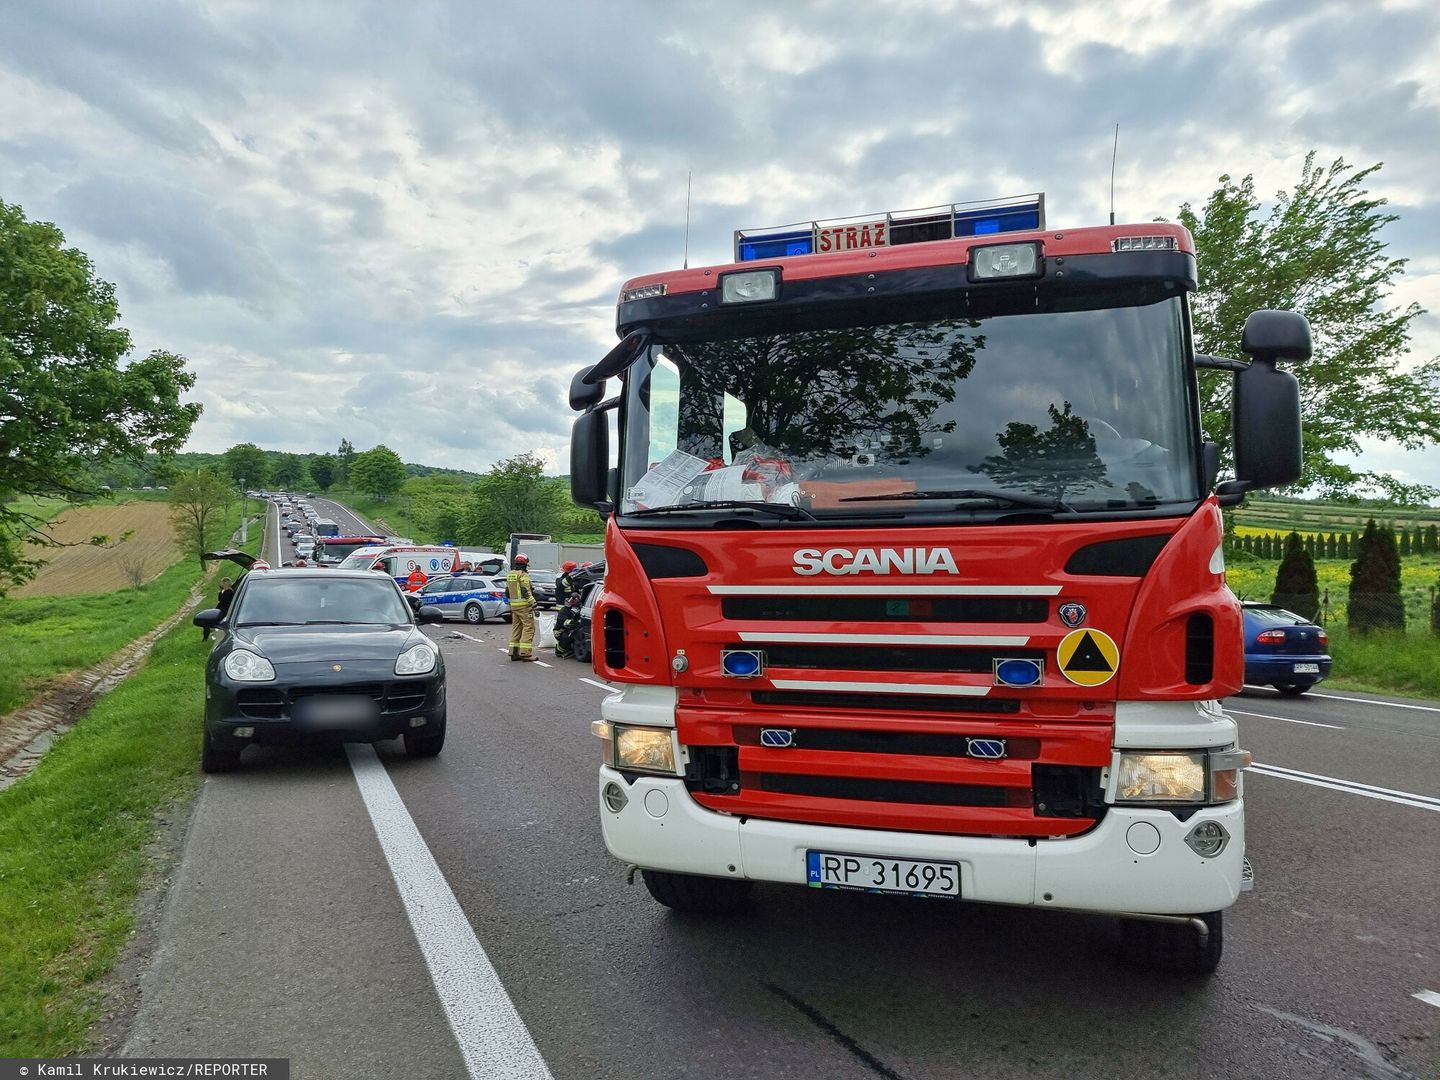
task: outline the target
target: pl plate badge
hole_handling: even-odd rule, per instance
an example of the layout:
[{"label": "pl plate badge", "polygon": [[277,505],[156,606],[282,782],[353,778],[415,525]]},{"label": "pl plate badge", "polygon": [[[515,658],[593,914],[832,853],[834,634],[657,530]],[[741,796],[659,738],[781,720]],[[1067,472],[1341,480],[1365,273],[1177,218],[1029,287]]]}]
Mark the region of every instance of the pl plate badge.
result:
[{"label": "pl plate badge", "polygon": [[1058,613],[1062,621],[1069,627],[1074,628],[1078,627],[1086,620],[1087,610],[1084,605],[1076,602],[1068,602],[1059,606]]}]

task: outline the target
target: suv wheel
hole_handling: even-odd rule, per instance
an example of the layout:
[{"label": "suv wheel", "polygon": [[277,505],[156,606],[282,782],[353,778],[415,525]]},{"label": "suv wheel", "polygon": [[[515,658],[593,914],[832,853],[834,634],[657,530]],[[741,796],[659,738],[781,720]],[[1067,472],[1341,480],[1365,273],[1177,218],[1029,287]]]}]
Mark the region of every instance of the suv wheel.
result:
[{"label": "suv wheel", "polygon": [[484,613],[482,607],[477,603],[471,603],[466,606],[464,610],[464,618],[467,623],[474,624],[479,624],[484,622]]},{"label": "suv wheel", "polygon": [[238,749],[224,748],[219,747],[210,733],[206,732],[203,737],[201,763],[202,771],[208,774],[220,773],[234,770],[239,764],[243,746]]},{"label": "suv wheel", "polygon": [[443,716],[438,724],[421,729],[409,729],[404,733],[403,738],[406,754],[410,757],[433,757],[440,754],[445,741],[446,729],[446,722]]},{"label": "suv wheel", "polygon": [[648,891],[655,900],[668,907],[681,912],[710,915],[728,913],[737,909],[749,896],[753,883],[747,880],[724,879],[651,870],[641,870],[642,877]]}]

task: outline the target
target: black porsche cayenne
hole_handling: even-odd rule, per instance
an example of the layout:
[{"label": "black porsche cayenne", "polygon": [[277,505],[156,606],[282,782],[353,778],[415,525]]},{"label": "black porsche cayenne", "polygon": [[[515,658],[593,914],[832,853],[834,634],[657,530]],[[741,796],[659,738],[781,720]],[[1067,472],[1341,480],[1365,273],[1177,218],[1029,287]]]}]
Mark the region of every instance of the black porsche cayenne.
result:
[{"label": "black porsche cayenne", "polygon": [[[390,577],[358,571],[286,569],[251,571],[241,579],[227,614],[213,608],[195,613],[194,624],[222,631],[208,660],[202,768],[208,773],[234,769],[247,745],[325,741],[374,741],[401,736],[409,756],[434,756],[443,749],[446,727],[445,669],[439,648],[420,632],[417,622],[438,621],[425,609],[415,615]],[[233,557],[228,553],[206,553],[210,557]]]}]

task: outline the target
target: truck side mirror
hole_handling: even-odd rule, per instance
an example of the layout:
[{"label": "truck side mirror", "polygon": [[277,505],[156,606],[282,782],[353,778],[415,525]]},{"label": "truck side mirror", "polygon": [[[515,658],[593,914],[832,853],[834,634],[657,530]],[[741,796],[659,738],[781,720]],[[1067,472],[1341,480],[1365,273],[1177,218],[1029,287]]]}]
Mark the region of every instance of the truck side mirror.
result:
[{"label": "truck side mirror", "polygon": [[592,384],[585,381],[593,368],[584,368],[572,378],[568,396],[571,409],[578,412],[584,411],[601,401],[605,391],[605,380],[601,379]]},{"label": "truck side mirror", "polygon": [[588,411],[576,419],[572,428],[570,477],[572,501],[578,506],[595,509],[606,515],[614,508],[609,499],[609,423],[608,410]]},{"label": "truck side mirror", "polygon": [[[1265,489],[1293,484],[1300,478],[1302,466],[1302,440],[1299,387],[1295,376],[1260,358],[1235,376],[1232,410],[1233,436],[1236,481],[1222,486],[1222,495],[1240,495],[1245,490]],[[1236,482],[1246,486],[1237,492],[1233,487]]]},{"label": "truck side mirror", "polygon": [[1311,357],[1313,349],[1310,328],[1307,319],[1293,312],[1274,310],[1256,310],[1248,316],[1242,334],[1242,350],[1255,361],[1263,361],[1272,366],[1279,360],[1304,361]]}]

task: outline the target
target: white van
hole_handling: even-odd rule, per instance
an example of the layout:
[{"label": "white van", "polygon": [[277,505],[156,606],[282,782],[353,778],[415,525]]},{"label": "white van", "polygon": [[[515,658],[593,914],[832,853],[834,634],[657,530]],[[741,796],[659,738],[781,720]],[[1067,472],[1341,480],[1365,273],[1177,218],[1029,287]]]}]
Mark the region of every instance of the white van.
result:
[{"label": "white van", "polygon": [[443,546],[400,545],[373,545],[357,549],[339,564],[339,568],[368,570],[382,564],[394,579],[403,586],[417,568],[428,578],[454,573],[460,559],[460,552],[458,548]]}]

